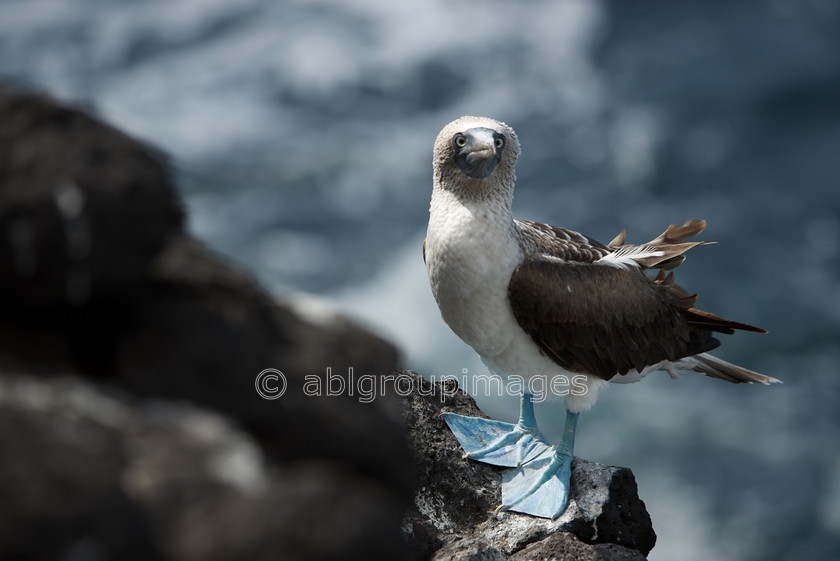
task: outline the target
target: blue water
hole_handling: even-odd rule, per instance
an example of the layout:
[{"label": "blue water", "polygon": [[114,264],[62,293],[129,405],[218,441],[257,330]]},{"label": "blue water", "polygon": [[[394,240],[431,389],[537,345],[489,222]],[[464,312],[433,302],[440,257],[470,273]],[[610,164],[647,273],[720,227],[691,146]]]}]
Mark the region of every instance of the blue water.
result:
[{"label": "blue water", "polygon": [[[516,127],[522,146],[515,212],[521,216],[571,227],[607,242],[624,227],[630,241],[646,241],[671,224],[697,215],[710,223],[703,237],[721,243],[695,249],[679,272],[679,283],[701,293],[699,307],[770,329],[770,334],[730,337],[717,355],[785,380],[781,387],[738,387],[694,376],[675,383],[663,375],[607,391],[593,410],[581,417],[577,453],[592,460],[633,467],[660,539],[650,559],[825,559],[840,556],[840,298],[840,5],[830,0],[755,2],[452,2],[216,0],[6,0],[0,4],[0,75],[7,80],[86,103],[108,120],[169,152],[190,213],[190,230],[249,269],[278,296],[311,292],[358,316],[403,347],[406,366],[435,375],[485,372],[475,356],[442,324],[430,295],[420,254],[430,192],[431,144],[440,127],[462,113],[494,116]],[[483,408],[500,419],[515,417],[515,399],[479,399]],[[551,405],[537,407],[544,427],[556,424]]]}]

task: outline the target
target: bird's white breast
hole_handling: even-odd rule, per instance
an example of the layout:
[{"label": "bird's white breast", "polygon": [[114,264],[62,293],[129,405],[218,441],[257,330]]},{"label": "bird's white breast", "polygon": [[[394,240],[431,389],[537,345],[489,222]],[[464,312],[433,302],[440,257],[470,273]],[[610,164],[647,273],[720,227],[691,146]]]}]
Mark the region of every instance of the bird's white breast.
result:
[{"label": "bird's white breast", "polygon": [[[553,377],[559,375],[570,381],[576,374],[567,371],[547,357],[520,326],[516,320],[508,298],[508,287],[512,273],[523,261],[524,253],[514,232],[509,212],[494,205],[465,203],[446,192],[436,191],[432,199],[425,249],[425,260],[432,290],[444,320],[459,337],[473,348],[492,371],[503,376],[516,375],[528,380],[535,376]],[[582,382],[589,390],[583,395],[568,395],[566,406],[575,411],[589,409],[604,382],[594,377],[584,376]]]},{"label": "bird's white breast", "polygon": [[511,275],[525,257],[511,230],[512,225],[504,212],[492,205],[463,202],[448,193],[436,191],[433,196],[425,248],[426,262],[432,290],[444,320],[459,337],[474,348],[484,358],[492,358],[503,352],[510,344],[512,327],[517,325],[506,296]]}]

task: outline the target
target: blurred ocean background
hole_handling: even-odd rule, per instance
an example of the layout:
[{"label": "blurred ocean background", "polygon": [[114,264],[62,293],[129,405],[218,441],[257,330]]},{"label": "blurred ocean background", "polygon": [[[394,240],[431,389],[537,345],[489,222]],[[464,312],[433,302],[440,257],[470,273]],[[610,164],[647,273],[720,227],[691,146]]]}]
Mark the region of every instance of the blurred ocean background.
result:
[{"label": "blurred ocean background", "polygon": [[[716,1],[588,1],[479,2],[339,0],[4,0],[0,5],[0,80],[85,104],[112,123],[168,152],[187,205],[191,230],[215,249],[246,267],[279,296],[297,298],[302,292],[315,310],[325,301],[355,315],[403,348],[405,366],[430,376],[486,372],[473,353],[444,326],[430,293],[420,253],[431,190],[431,148],[439,128],[464,113],[503,119],[517,130],[523,149],[518,168],[515,215],[577,229],[607,243],[624,227],[631,242],[647,241],[672,224],[697,216],[709,221],[702,239],[720,244],[693,250],[678,276],[680,284],[701,294],[698,307],[769,329],[771,334],[730,336],[716,355],[784,380],[774,387],[741,387],[690,375],[679,382],[654,374],[640,384],[611,387],[579,424],[577,454],[595,461],[633,468],[659,538],[651,560],[840,559],[840,106],[840,2],[833,0]],[[488,414],[511,421],[516,416],[516,398],[479,398]],[[559,433],[563,407],[543,405],[537,411],[546,433]]]}]

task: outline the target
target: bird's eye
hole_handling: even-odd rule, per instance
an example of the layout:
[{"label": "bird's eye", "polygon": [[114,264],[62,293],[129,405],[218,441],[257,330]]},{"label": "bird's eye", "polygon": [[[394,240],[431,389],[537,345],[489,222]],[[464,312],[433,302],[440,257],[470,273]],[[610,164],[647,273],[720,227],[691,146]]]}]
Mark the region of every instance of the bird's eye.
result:
[{"label": "bird's eye", "polygon": [[503,148],[505,144],[505,138],[501,136],[500,136],[495,139],[495,146],[498,150],[499,149]]},{"label": "bird's eye", "polygon": [[453,141],[454,145],[459,148],[463,148],[467,143],[467,139],[464,135],[459,133],[454,136]]}]

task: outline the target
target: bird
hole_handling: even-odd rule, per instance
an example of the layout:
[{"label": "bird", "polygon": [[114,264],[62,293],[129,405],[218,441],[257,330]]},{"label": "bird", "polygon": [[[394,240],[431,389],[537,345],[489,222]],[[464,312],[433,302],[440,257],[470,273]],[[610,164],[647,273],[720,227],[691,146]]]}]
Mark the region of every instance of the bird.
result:
[{"label": "bird", "polygon": [[678,378],[680,372],[694,372],[734,383],[772,384],[780,381],[707,354],[721,344],[716,335],[741,331],[767,333],[762,328],[721,318],[693,307],[697,297],[676,284],[674,269],[685,261],[685,251],[707,243],[687,240],[703,232],[706,222],[690,218],[682,226],[670,225],[661,236],[641,245],[627,244],[624,230],[607,245],[567,228],[512,217],[516,162],[521,150],[515,130],[504,123],[487,117],[463,116],[444,126],[435,140],[433,154],[433,186],[423,255],[431,288],[443,319],[457,336],[474,349],[491,373],[528,381],[538,377],[570,381],[565,396],[566,421],[559,443],[552,445],[540,431],[534,415],[534,394],[526,383],[521,394],[518,420],[515,424],[447,412],[442,415],[463,449],[466,458],[507,468],[502,475],[502,509],[555,520],[568,506],[575,435],[579,414],[590,409],[606,384],[634,382],[657,370]]}]

